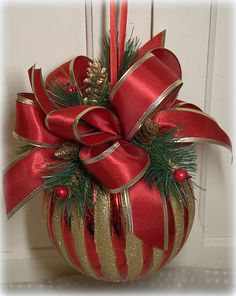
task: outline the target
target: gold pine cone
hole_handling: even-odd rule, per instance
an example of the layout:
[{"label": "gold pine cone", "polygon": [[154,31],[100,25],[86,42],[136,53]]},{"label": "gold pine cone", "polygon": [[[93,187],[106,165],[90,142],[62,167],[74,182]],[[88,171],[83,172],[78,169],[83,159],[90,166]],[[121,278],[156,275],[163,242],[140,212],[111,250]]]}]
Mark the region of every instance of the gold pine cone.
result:
[{"label": "gold pine cone", "polygon": [[78,159],[79,149],[77,144],[72,142],[67,142],[65,143],[64,143],[56,150],[55,154],[54,154],[57,159],[69,161],[67,160],[76,160]]},{"label": "gold pine cone", "polygon": [[147,118],[139,130],[134,137],[137,142],[142,144],[146,146],[149,146],[154,139],[156,138],[158,130],[158,126],[157,123],[149,118]]}]

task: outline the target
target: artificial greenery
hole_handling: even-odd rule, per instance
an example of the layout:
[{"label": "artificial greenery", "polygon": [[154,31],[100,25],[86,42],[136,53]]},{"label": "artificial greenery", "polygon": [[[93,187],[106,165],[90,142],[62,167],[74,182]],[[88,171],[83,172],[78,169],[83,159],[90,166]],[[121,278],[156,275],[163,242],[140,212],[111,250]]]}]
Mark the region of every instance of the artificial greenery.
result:
[{"label": "artificial greenery", "polygon": [[67,213],[67,217],[71,217],[71,211],[75,205],[79,210],[80,215],[83,216],[86,208],[93,208],[93,202],[92,198],[95,187],[98,193],[104,192],[104,191],[101,185],[84,167],[80,161],[75,162],[63,162],[57,165],[47,167],[48,173],[44,175],[45,183],[44,188],[53,194],[56,187],[59,186],[64,186],[68,188],[70,192],[68,198],[64,200],[57,199],[57,204],[62,207]]},{"label": "artificial greenery", "polygon": [[[136,57],[140,44],[140,40],[136,37],[133,37],[133,30],[131,34],[131,35],[125,43],[124,54],[122,61],[121,68],[119,69],[118,78],[120,78],[126,71],[130,66]],[[110,69],[110,37],[108,34],[103,38],[102,39],[103,51],[103,55],[102,59],[104,64],[107,69]],[[119,46],[118,41],[118,34],[117,37],[117,50]]]},{"label": "artificial greenery", "polygon": [[125,44],[124,56],[123,57],[121,66],[118,77],[119,78],[123,75],[130,66],[134,60],[136,58],[138,49],[140,45],[140,41],[137,37],[133,38],[131,32],[131,35]]},{"label": "artificial greenery", "polygon": [[[169,198],[173,197],[178,198],[178,196],[187,207],[186,195],[193,197],[193,193],[188,185],[190,183],[195,187],[197,187],[195,183],[191,181],[191,178],[194,177],[197,169],[196,161],[196,157],[197,157],[194,145],[185,145],[178,143],[178,139],[174,136],[176,129],[172,129],[166,132],[159,132],[156,138],[152,142],[148,147],[136,141],[133,142],[133,144],[147,152],[149,155],[150,160],[150,164],[144,176],[144,177],[150,185],[151,187],[156,186],[158,187],[162,196]],[[190,177],[184,183],[180,184],[174,180],[174,171],[179,168],[181,168],[187,171]]]},{"label": "artificial greenery", "polygon": [[18,147],[17,148],[16,153],[20,155],[20,154],[24,154],[28,152],[32,149],[34,148],[34,146],[30,144],[26,143],[24,144],[23,144]]},{"label": "artificial greenery", "polygon": [[47,92],[49,96],[49,98],[57,109],[68,107],[70,106],[83,105],[83,99],[84,97],[80,89],[76,86],[72,84],[68,83],[64,85],[60,82],[53,81],[49,86],[49,88]]}]

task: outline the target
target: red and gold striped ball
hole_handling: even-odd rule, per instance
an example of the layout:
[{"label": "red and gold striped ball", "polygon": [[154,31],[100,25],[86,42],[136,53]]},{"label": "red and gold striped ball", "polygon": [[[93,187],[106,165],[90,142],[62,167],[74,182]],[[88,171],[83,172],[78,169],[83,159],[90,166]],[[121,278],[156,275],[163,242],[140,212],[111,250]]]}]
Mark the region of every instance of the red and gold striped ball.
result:
[{"label": "red and gold striped ball", "polygon": [[61,207],[58,207],[57,202],[54,198],[46,193],[44,198],[43,205],[44,216],[46,220],[48,232],[53,245],[68,262],[72,266],[81,273],[96,279],[113,282],[119,282],[130,281],[144,277],[158,270],[174,258],[181,249],[187,238],[191,229],[193,221],[195,209],[194,199],[188,198],[189,206],[186,208],[180,200],[173,198],[167,201],[169,242],[167,251],[152,247],[141,240],[128,231],[124,210],[121,205],[121,197],[119,194],[113,195],[97,196],[93,213],[89,212],[84,217],[80,217],[78,209],[74,208],[69,222]]}]

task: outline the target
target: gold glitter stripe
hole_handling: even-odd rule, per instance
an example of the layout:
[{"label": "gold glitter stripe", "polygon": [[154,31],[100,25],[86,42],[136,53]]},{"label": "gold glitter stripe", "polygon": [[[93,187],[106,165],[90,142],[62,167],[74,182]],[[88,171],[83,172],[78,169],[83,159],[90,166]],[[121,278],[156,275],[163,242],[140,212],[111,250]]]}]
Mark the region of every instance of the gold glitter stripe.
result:
[{"label": "gold glitter stripe", "polygon": [[53,233],[57,246],[61,253],[64,257],[69,263],[71,265],[76,269],[76,268],[71,261],[68,255],[68,254],[63,238],[61,224],[62,211],[60,207],[56,204],[55,205],[52,218],[52,225]]},{"label": "gold glitter stripe", "polygon": [[[195,212],[195,202],[194,198],[190,196],[191,197],[187,196],[188,207],[187,211],[188,209],[188,224],[187,231],[186,235],[185,240],[187,239],[193,224]],[[192,189],[190,184],[188,184],[190,190],[194,190]]]},{"label": "gold glitter stripe", "polygon": [[94,226],[95,231],[94,236],[96,248],[101,265],[104,274],[107,281],[118,282],[120,281],[120,277],[116,267],[116,256],[113,247],[111,234],[110,213],[110,198],[109,194],[105,194],[107,195],[102,195],[97,197],[96,201],[94,218],[95,228]]},{"label": "gold glitter stripe", "polygon": [[182,202],[178,199],[174,197],[171,197],[170,199],[170,203],[174,219],[175,229],[175,235],[173,248],[171,253],[169,257],[167,262],[171,261],[176,255],[180,249],[184,234],[184,210]]},{"label": "gold glitter stripe", "polygon": [[153,248],[153,260],[152,265],[148,273],[149,274],[153,272],[157,271],[161,264],[163,260],[164,255],[164,251],[158,248]]},{"label": "gold glitter stripe", "polygon": [[[49,199],[50,199],[49,195],[48,195],[44,192],[43,200],[42,203],[43,201],[42,209],[43,221],[45,225],[47,228],[48,230],[48,213]],[[49,234],[49,231],[48,232]]]},{"label": "gold glitter stripe", "polygon": [[84,225],[83,218],[79,215],[78,211],[75,207],[72,211],[71,222],[71,229],[74,243],[77,257],[79,258],[82,268],[85,272],[85,273],[94,278],[98,279],[90,264],[89,260],[87,256],[85,241],[84,230]]},{"label": "gold glitter stripe", "polygon": [[127,226],[127,218],[126,214],[127,214],[124,210],[123,204],[122,206],[122,216],[124,220],[123,223],[125,227],[126,248],[126,257],[128,268],[128,276],[126,280],[131,281],[138,278],[140,276],[143,266],[143,258],[142,245],[142,241],[135,236],[135,235],[128,231]]},{"label": "gold glitter stripe", "polygon": [[139,239],[133,234],[127,231],[126,236],[126,254],[128,269],[128,281],[131,281],[139,277],[142,270],[143,264],[143,262],[142,241]]}]

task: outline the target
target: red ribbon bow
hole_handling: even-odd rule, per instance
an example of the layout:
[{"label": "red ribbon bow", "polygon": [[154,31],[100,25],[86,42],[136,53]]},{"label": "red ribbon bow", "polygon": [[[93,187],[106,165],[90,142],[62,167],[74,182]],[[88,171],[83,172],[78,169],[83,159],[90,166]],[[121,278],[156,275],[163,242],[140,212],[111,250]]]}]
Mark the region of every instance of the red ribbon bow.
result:
[{"label": "red ribbon bow", "polygon": [[[113,193],[125,190],[135,184],[142,187],[143,181],[137,183],[145,172],[149,163],[147,154],[131,144],[131,140],[146,118],[151,118],[158,123],[159,128],[174,127],[180,128],[177,135],[180,142],[190,143],[195,142],[203,142],[218,143],[231,148],[230,139],[212,118],[208,116],[195,106],[175,99],[182,84],[180,64],[174,54],[163,48],[164,43],[165,31],[163,31],[149,41],[139,50],[135,61],[124,75],[115,84],[111,93],[112,104],[116,115],[106,108],[95,106],[73,106],[55,111],[42,81],[41,70],[33,67],[29,70],[29,76],[32,88],[33,94],[24,93],[18,95],[16,106],[16,120],[14,132],[15,136],[35,146],[35,148],[7,170],[4,176],[4,193],[7,213],[10,217],[19,207],[25,203],[36,193],[43,188],[44,181],[42,177],[45,173],[45,166],[57,162],[54,156],[55,151],[59,145],[67,140],[77,141],[83,144],[79,154],[80,159],[88,170],[101,182],[106,189]],[[131,205],[133,216],[133,233],[152,245],[160,248],[164,248],[164,214],[161,198],[158,189],[149,189],[149,203],[141,198],[131,198]],[[63,84],[70,83],[70,79],[81,88],[86,75],[89,59],[86,57],[80,56],[75,59],[64,64],[48,75],[46,82],[50,84],[55,78]],[[147,217],[151,220],[149,229],[143,229],[142,222]]]}]

